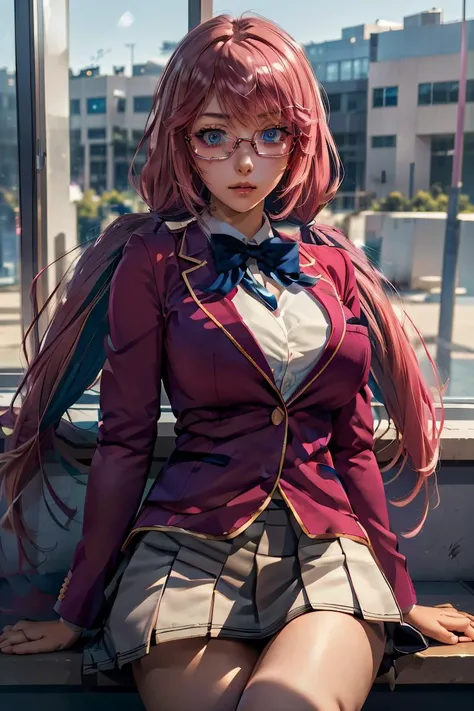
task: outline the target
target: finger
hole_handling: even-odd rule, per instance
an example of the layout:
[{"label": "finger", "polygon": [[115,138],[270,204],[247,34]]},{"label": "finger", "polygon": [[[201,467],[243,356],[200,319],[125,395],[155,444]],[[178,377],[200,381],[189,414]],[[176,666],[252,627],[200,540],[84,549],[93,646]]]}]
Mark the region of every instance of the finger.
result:
[{"label": "finger", "polygon": [[459,642],[467,642],[471,643],[474,641],[472,638],[463,636],[460,636],[458,639]]},{"label": "finger", "polygon": [[459,617],[467,619],[467,616],[462,613],[456,611],[450,612],[442,612],[440,616],[445,617],[455,618],[459,618]]},{"label": "finger", "polygon": [[26,627],[30,625],[31,625],[31,621],[20,620],[11,627],[11,629],[16,630],[22,630]]},{"label": "finger", "polygon": [[6,646],[15,645],[26,641],[25,634],[21,631],[15,632],[17,631],[10,631],[3,642],[0,643],[0,649]]},{"label": "finger", "polygon": [[439,622],[431,635],[433,638],[445,644],[458,644],[459,638],[441,624]]},{"label": "finger", "polygon": [[464,626],[460,626],[458,632],[463,633],[461,634],[466,637],[470,640],[468,641],[473,641],[474,639],[474,628],[471,622]]},{"label": "finger", "polygon": [[465,618],[462,620],[453,620],[443,619],[438,622],[444,627],[449,630],[456,631],[463,631],[471,627],[471,622]]},{"label": "finger", "polygon": [[12,625],[7,625],[3,628],[2,632],[8,631],[8,630],[12,629]]},{"label": "finger", "polygon": [[0,648],[0,653],[6,654],[10,654],[13,653],[13,646],[8,646],[10,647],[6,647]]},{"label": "finger", "polygon": [[15,645],[9,648],[7,653],[20,654],[35,654],[37,653],[54,651],[61,648],[57,643],[52,643],[50,638],[44,638],[34,641],[24,642],[24,643]]}]

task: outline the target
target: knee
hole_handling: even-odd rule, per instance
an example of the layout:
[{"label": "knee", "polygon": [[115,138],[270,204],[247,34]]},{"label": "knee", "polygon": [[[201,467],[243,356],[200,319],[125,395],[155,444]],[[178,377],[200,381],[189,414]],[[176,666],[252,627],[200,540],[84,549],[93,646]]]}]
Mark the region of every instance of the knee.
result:
[{"label": "knee", "polygon": [[314,688],[309,691],[304,691],[274,680],[260,680],[250,684],[245,688],[236,711],[260,711],[265,708],[269,708],[273,711],[287,711],[291,709],[295,711],[360,711],[360,707],[353,705],[349,706],[338,698],[329,696],[324,693],[319,694]]}]

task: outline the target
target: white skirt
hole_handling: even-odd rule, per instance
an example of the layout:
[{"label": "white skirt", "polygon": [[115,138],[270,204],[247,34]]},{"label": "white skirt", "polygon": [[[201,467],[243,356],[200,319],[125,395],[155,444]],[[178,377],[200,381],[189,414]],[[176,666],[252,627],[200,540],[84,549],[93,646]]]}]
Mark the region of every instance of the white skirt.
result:
[{"label": "white skirt", "polygon": [[131,550],[106,592],[108,607],[105,624],[84,651],[83,673],[109,672],[120,682],[120,671],[127,684],[130,679],[130,663],[149,652],[151,646],[173,640],[195,637],[243,639],[263,647],[284,625],[297,616],[315,610],[330,610],[353,615],[369,622],[384,623],[386,634],[385,656],[379,674],[389,671],[397,657],[426,649],[428,643],[417,630],[403,622],[401,612],[392,590],[377,564],[369,547],[348,538],[312,539],[304,533],[282,498],[277,495],[255,521],[234,539],[219,541],[199,538],[188,533],[156,530],[145,533]]}]

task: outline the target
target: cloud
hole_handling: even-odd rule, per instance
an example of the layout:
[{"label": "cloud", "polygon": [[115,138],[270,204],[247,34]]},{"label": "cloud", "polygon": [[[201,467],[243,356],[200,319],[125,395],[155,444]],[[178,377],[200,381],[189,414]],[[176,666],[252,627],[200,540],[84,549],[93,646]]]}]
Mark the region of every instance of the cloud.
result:
[{"label": "cloud", "polygon": [[117,25],[119,28],[128,29],[135,22],[135,18],[133,14],[131,12],[127,11],[119,18]]}]

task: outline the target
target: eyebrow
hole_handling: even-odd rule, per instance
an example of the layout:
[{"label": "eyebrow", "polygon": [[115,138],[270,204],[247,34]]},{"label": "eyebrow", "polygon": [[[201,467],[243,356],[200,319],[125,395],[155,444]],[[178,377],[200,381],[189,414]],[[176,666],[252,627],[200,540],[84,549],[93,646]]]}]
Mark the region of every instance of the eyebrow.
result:
[{"label": "eyebrow", "polygon": [[[207,112],[200,115],[200,119],[202,117],[207,117],[219,119],[229,120],[230,116],[226,114],[209,112]],[[258,115],[258,118],[264,118],[272,116],[278,115],[278,112],[273,112],[269,113],[263,113]]]}]

